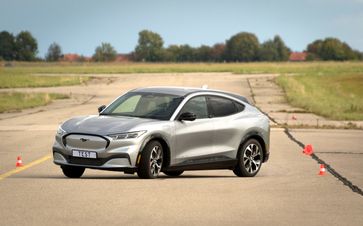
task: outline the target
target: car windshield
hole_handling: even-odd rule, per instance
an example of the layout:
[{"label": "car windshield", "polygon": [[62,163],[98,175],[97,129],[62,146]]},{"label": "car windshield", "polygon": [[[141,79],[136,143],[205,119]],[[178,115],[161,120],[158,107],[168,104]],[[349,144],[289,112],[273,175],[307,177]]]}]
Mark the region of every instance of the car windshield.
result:
[{"label": "car windshield", "polygon": [[162,120],[169,120],[175,110],[183,99],[183,97],[167,94],[153,93],[133,92],[129,92],[119,98],[106,108],[100,115],[111,115],[124,116],[146,118]]}]

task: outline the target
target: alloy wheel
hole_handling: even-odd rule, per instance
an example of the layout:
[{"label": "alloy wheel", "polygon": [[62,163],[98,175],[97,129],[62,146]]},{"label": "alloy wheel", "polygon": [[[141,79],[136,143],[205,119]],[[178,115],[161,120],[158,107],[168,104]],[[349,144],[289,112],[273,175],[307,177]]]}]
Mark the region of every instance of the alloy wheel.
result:
[{"label": "alloy wheel", "polygon": [[248,173],[252,174],[259,170],[261,163],[261,157],[262,157],[260,148],[255,144],[251,143],[245,149],[243,156],[243,163],[245,168]]},{"label": "alloy wheel", "polygon": [[158,146],[154,146],[152,149],[150,157],[150,170],[151,174],[155,177],[160,173],[162,165],[163,159],[162,149]]}]

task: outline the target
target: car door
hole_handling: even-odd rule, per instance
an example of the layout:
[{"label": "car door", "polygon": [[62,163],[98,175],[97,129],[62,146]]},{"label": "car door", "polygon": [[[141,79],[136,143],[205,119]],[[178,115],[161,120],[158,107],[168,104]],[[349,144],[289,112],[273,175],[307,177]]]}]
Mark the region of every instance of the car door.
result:
[{"label": "car door", "polygon": [[238,103],[231,99],[219,96],[208,96],[207,100],[210,110],[210,116],[213,120],[215,131],[213,137],[214,153],[222,158],[235,158],[237,150],[241,141],[241,137],[243,132],[243,128],[240,124],[240,120],[241,116],[236,114],[243,111],[244,107],[242,104]]},{"label": "car door", "polygon": [[198,164],[203,161],[204,157],[210,154],[213,150],[213,141],[214,127],[212,121],[209,117],[208,107],[207,103],[206,96],[195,96],[186,102],[186,103],[181,110],[178,115],[179,115],[185,112],[190,112],[196,114],[196,119],[193,121],[183,121],[175,120],[175,142],[174,149],[171,154],[171,165],[181,165]]}]

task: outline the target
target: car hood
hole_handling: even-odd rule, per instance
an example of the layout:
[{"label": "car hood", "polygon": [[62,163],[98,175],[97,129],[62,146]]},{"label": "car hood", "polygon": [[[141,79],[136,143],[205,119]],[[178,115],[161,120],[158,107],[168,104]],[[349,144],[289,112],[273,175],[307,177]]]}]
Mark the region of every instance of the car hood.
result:
[{"label": "car hood", "polygon": [[87,116],[76,117],[69,120],[62,124],[62,129],[69,133],[82,133],[91,134],[106,135],[126,132],[133,131],[133,127],[134,128],[141,124],[152,122],[156,122],[158,120],[131,117],[117,116],[106,116],[93,115]]}]

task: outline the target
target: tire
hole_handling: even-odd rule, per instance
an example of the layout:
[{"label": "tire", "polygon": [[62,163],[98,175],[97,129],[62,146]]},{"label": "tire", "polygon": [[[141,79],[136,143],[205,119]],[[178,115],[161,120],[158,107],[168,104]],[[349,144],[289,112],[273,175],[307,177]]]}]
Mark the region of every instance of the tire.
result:
[{"label": "tire", "polygon": [[168,176],[175,177],[181,176],[180,175],[185,171],[182,170],[178,170],[174,171],[168,171],[162,172]]},{"label": "tire", "polygon": [[83,167],[66,166],[61,166],[62,170],[64,175],[70,178],[80,178],[83,174],[85,170],[85,168]]},{"label": "tire", "polygon": [[152,179],[157,178],[160,172],[161,172],[163,161],[163,150],[161,144],[157,141],[150,141],[145,147],[142,151],[141,154],[141,159],[138,168],[137,173],[140,178],[147,179]]},{"label": "tire", "polygon": [[248,139],[242,146],[238,152],[237,157],[238,162],[236,166],[233,171],[236,176],[243,177],[253,177],[258,173],[261,168],[263,160],[263,150],[261,145],[257,140],[253,139]]}]

